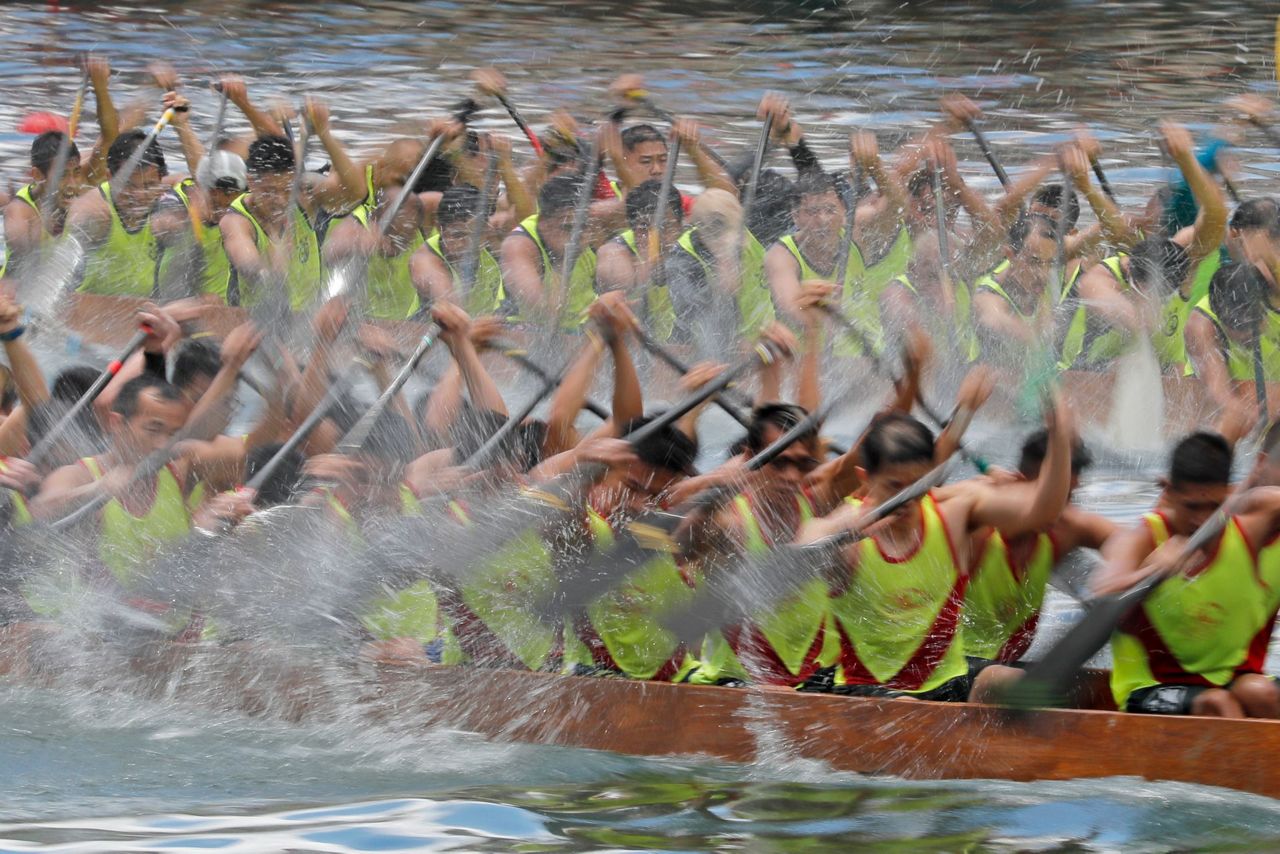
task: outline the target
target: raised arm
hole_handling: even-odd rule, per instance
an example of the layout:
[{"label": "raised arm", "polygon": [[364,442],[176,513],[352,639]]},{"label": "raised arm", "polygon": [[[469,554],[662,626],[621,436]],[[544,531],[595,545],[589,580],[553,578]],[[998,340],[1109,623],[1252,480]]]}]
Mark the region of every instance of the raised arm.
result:
[{"label": "raised arm", "polygon": [[532,193],[515,167],[512,158],[512,144],[508,138],[495,134],[486,134],[481,137],[482,151],[486,146],[497,153],[497,166],[507,198],[513,211],[514,219],[517,224],[537,212],[536,194]]},{"label": "raised arm", "polygon": [[119,115],[109,90],[110,66],[107,57],[99,55],[91,55],[85,62],[94,94],[100,132],[100,137],[86,166],[86,177],[91,186],[108,179],[109,175],[106,164],[106,153],[120,132],[120,124]]},{"label": "raised arm", "polygon": [[259,136],[285,136],[283,126],[268,113],[255,106],[250,100],[243,79],[235,75],[224,75],[219,82],[219,87],[227,96],[228,100],[241,111]]},{"label": "raised arm", "polygon": [[1185,248],[1194,268],[1196,263],[1213,252],[1218,251],[1225,235],[1227,216],[1226,202],[1222,190],[1195,157],[1194,146],[1190,133],[1183,126],[1167,122],[1161,124],[1161,131],[1166,149],[1183,174],[1200,209],[1195,222],[1188,233],[1185,229],[1173,239]]},{"label": "raised arm", "polygon": [[332,133],[328,105],[313,96],[307,96],[305,106],[307,118],[315,134],[323,146],[331,161],[333,168],[330,174],[315,187],[314,195],[326,210],[341,211],[351,208],[365,198],[367,191],[364,172],[349,156],[344,146]]},{"label": "raised arm", "polygon": [[470,336],[471,323],[470,318],[462,309],[449,303],[442,303],[432,309],[432,316],[441,329],[440,337],[445,343],[457,364],[472,405],[477,409],[495,412],[505,417],[508,411],[499,388],[483,365]]},{"label": "raised arm", "polygon": [[736,187],[727,172],[709,153],[702,143],[700,124],[691,118],[678,118],[673,125],[673,130],[680,141],[682,153],[688,156],[693,162],[701,183],[707,189],[721,189],[736,195]]},{"label": "raised arm", "polygon": [[885,169],[879,154],[875,135],[868,132],[859,132],[850,136],[850,169],[860,168],[874,180],[879,191],[879,198],[858,205],[855,222],[856,234],[863,235],[871,234],[888,241],[897,231],[907,202],[906,188],[896,171]]},{"label": "raised arm", "polygon": [[1049,443],[1046,459],[1036,480],[1030,484],[1019,483],[982,490],[974,495],[968,518],[968,530],[973,531],[985,527],[993,527],[1008,535],[1045,530],[1057,519],[1067,504],[1071,486],[1071,446],[1072,428],[1071,419],[1062,405],[1056,402],[1048,411]]}]

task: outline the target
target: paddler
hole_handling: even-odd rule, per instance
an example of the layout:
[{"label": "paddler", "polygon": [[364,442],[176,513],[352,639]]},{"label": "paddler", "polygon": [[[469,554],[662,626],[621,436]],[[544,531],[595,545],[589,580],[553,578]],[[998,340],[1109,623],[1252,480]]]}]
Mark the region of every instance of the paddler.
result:
[{"label": "paddler", "polygon": [[[384,231],[379,229],[383,212],[391,206],[402,188],[392,186],[376,192],[376,203],[372,208],[362,205],[330,227],[322,248],[322,256],[328,268],[339,269],[349,262],[358,265],[352,269],[353,277],[363,279],[364,298],[370,319],[405,320],[420,314],[421,302],[411,274],[412,260],[427,241],[422,230],[424,217],[423,204],[416,194],[409,193]],[[356,282],[349,282],[348,287],[357,287]]]},{"label": "paddler", "polygon": [[[657,236],[659,258],[653,259],[649,243],[654,239],[651,227],[661,192],[661,180],[649,180],[632,189],[626,196],[625,206],[629,228],[601,246],[597,253],[596,287],[599,292],[622,291],[642,306],[641,313],[644,327],[655,340],[665,342],[671,339],[679,326],[681,333],[678,338],[683,341],[689,340],[687,324],[679,324],[672,302],[666,263],[674,254],[683,229],[683,208],[674,190],[668,197],[663,219],[661,235]],[[661,280],[656,277],[659,270],[664,274]]]},{"label": "paddler", "polygon": [[66,138],[62,131],[45,131],[33,140],[30,151],[30,181],[17,190],[12,200],[4,208],[5,263],[0,275],[21,278],[25,271],[25,261],[41,247],[62,233],[70,205],[84,190],[84,171],[81,165],[81,155],[74,142],[67,142],[67,154],[58,188],[48,187],[58,154]]},{"label": "paddler", "polygon": [[[1226,717],[1280,717],[1280,691],[1263,668],[1277,608],[1275,562],[1255,559],[1255,548],[1274,539],[1277,529],[1276,488],[1256,489],[1228,520],[1220,535],[1191,559],[1185,570],[1162,580],[1140,606],[1118,626],[1112,637],[1112,692],[1120,710],[1140,713]],[[1092,587],[1099,596],[1123,591],[1153,574],[1172,572],[1183,552],[1185,540],[1222,507],[1231,491],[1232,450],[1226,439],[1215,433],[1197,432],[1176,444],[1156,507],[1136,525],[1113,538],[1104,550],[1105,562],[1092,579]]]},{"label": "paddler", "polygon": [[471,291],[464,291],[463,268],[466,254],[469,249],[477,216],[487,216],[488,212],[480,211],[482,191],[468,184],[455,184],[443,192],[436,214],[437,229],[415,253],[410,262],[412,281],[422,303],[432,305],[440,301],[448,301],[461,306],[472,316],[515,314],[516,307],[508,297],[503,283],[501,267],[490,248],[490,231],[487,227],[482,231],[474,283]]},{"label": "paddler", "polygon": [[[901,696],[940,701],[963,701],[1004,679],[1006,668],[993,667],[972,675],[966,662],[961,612],[971,564],[973,533],[993,526],[1013,536],[1043,530],[1062,514],[1070,487],[1070,426],[1065,411],[1050,409],[1048,460],[1036,481],[958,492],[946,498],[930,494],[901,508],[868,532],[869,537],[843,548],[830,580],[832,624],[840,643],[834,691],[863,696]],[[922,478],[936,465],[934,436],[927,427],[907,415],[891,414],[877,419],[862,441],[865,495],[851,499],[827,517],[806,524],[797,539],[808,544],[851,529],[866,511]],[[962,393],[961,407],[971,410],[984,391],[980,377],[971,377]]]}]

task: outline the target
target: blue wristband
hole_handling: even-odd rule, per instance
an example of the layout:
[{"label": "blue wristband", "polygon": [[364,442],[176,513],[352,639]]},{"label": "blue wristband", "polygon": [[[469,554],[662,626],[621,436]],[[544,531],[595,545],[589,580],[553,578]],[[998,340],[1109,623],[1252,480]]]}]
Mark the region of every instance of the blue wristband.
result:
[{"label": "blue wristband", "polygon": [[11,342],[19,338],[25,333],[26,329],[25,325],[19,325],[12,330],[6,333],[0,333],[0,341],[7,342]]}]

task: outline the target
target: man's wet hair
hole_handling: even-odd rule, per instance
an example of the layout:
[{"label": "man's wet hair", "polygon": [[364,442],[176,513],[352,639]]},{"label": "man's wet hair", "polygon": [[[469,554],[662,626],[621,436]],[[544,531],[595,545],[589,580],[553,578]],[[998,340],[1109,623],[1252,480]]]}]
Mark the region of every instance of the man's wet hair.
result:
[{"label": "man's wet hair", "polygon": [[890,413],[876,418],[864,437],[861,453],[862,464],[868,474],[874,474],[889,465],[926,462],[932,464],[935,447],[935,437],[928,427],[913,417],[900,413]]},{"label": "man's wet hair", "polygon": [[[648,227],[652,220],[661,191],[662,183],[656,179],[646,181],[633,189],[627,194],[625,205],[627,221],[632,229]],[[671,188],[667,200],[666,222],[683,223],[683,208],[679,193],[675,188]]]},{"label": "man's wet hair", "polygon": [[[147,133],[139,129],[134,129],[120,134],[113,142],[107,151],[107,164],[109,172],[113,177],[130,158],[138,147],[147,137]],[[167,175],[167,167],[163,153],[157,140],[153,139],[148,145],[139,162],[138,168],[155,167],[162,178]]]},{"label": "man's wet hair", "polygon": [[[694,464],[698,454],[698,442],[672,425],[667,425],[634,446],[635,452],[640,461],[655,468],[662,469],[675,474],[692,475],[696,473]],[[648,415],[628,421],[621,428],[621,435],[626,436],[651,422],[657,415]]]},{"label": "man's wet hair", "polygon": [[[73,458],[61,462],[68,463],[76,458],[95,455],[106,450],[107,443],[100,424],[92,407],[84,407],[72,420],[61,436],[60,443],[72,448]],[[52,397],[34,408],[27,419],[26,434],[29,443],[33,448],[42,441],[49,432],[70,410],[74,401]],[[51,467],[53,460],[47,460],[41,465]]]},{"label": "man's wet hair", "polygon": [[[1032,204],[1052,209],[1055,213],[1052,219],[1056,220],[1057,215],[1061,208],[1063,196],[1063,185],[1059,183],[1051,183],[1038,188],[1032,197]],[[1081,211],[1079,198],[1075,190],[1071,188],[1066,194],[1065,228],[1069,230],[1076,227]]]},{"label": "man's wet hair", "polygon": [[[42,132],[33,140],[30,151],[31,165],[46,176],[50,175],[65,136],[61,131],[50,131]],[[80,159],[80,153],[73,140],[68,146],[66,162],[79,164]]]},{"label": "man's wet hair", "polygon": [[222,367],[220,346],[213,339],[205,338],[185,339],[177,350],[173,364],[171,382],[179,388],[183,388],[201,377],[207,377],[211,379],[217,375]]},{"label": "man's wet hair", "polygon": [[[1029,435],[1022,445],[1017,469],[1026,479],[1033,479],[1037,477],[1048,452],[1049,436],[1048,431],[1042,428]],[[1073,438],[1071,450],[1071,473],[1077,476],[1093,463],[1092,455],[1082,438],[1077,435]]]},{"label": "man's wet hair", "polygon": [[625,150],[629,152],[633,150],[639,145],[650,142],[659,142],[666,146],[666,141],[663,135],[654,127],[648,124],[637,124],[624,129],[620,135],[622,144]]},{"label": "man's wet hair", "polygon": [[560,175],[546,182],[539,193],[539,216],[552,216],[574,208],[578,196],[580,185],[580,177],[573,175]]},{"label": "man's wet hair", "polygon": [[122,386],[112,406],[112,411],[127,419],[134,417],[138,413],[140,397],[145,393],[152,392],[162,400],[170,402],[183,401],[182,391],[167,380],[152,373],[144,373],[130,380]]},{"label": "man's wet hair", "polygon": [[[784,433],[796,426],[809,415],[806,409],[796,404],[773,402],[760,405],[753,409],[744,441],[743,448],[753,455],[764,449],[768,444],[765,437],[769,427],[773,427]],[[807,443],[816,441],[818,437],[818,430],[816,426],[797,441]]]},{"label": "man's wet hair", "polygon": [[75,365],[64,369],[56,375],[50,389],[50,395],[54,399],[73,403],[83,397],[98,378],[100,372],[95,368],[85,365]]},{"label": "man's wet hair", "polygon": [[255,175],[290,173],[295,170],[296,160],[293,146],[285,136],[265,135],[257,138],[250,144],[245,162],[248,174]]},{"label": "man's wet hair", "polygon": [[1170,485],[1177,487],[1183,485],[1223,485],[1229,483],[1233,459],[1232,448],[1225,438],[1216,432],[1198,431],[1187,436],[1176,444],[1171,454],[1169,479]]},{"label": "man's wet hair", "polygon": [[[293,503],[302,491],[304,479],[303,469],[306,459],[300,451],[293,449],[283,456],[275,468],[258,490],[253,501],[255,507],[259,509]],[[245,481],[251,480],[283,447],[283,443],[271,443],[253,448],[246,455]]]},{"label": "man's wet hair", "polygon": [[835,178],[828,173],[816,170],[810,170],[801,174],[796,181],[796,195],[793,201],[793,206],[798,207],[805,197],[835,193],[840,196]]},{"label": "man's wet hair", "polygon": [[1157,235],[1144,238],[1129,251],[1129,275],[1133,282],[1143,291],[1153,288],[1156,295],[1165,296],[1177,290],[1187,278],[1191,268],[1190,257],[1184,248],[1169,238]]},{"label": "man's wet hair", "polygon": [[1210,282],[1208,295],[1210,309],[1224,327],[1233,331],[1250,332],[1261,321],[1264,303],[1270,286],[1260,270],[1250,263],[1234,263],[1220,267],[1214,274]]},{"label": "man's wet hair", "polygon": [[413,186],[413,193],[441,192],[442,193],[455,184],[458,178],[458,171],[453,163],[447,157],[436,157],[426,166]]},{"label": "man's wet hair", "polygon": [[1056,226],[1050,217],[1040,214],[1023,213],[1017,217],[1009,229],[1008,236],[1009,248],[1016,253],[1021,252],[1024,246],[1033,226],[1046,226],[1052,234]]},{"label": "man's wet hair", "polygon": [[[448,443],[453,447],[454,464],[460,464],[470,458],[500,429],[507,419],[503,413],[494,410],[478,408],[466,403],[449,429]],[[510,449],[504,447],[496,449],[497,455],[502,456]]]},{"label": "man's wet hair", "polygon": [[1247,231],[1264,230],[1270,238],[1280,238],[1280,205],[1275,198],[1268,197],[1261,197],[1246,200],[1238,205],[1229,220],[1229,228],[1238,231]]},{"label": "man's wet hair", "polygon": [[481,198],[481,191],[475,187],[468,184],[457,184],[448,188],[443,194],[437,210],[437,224],[442,227],[472,220],[479,209]]}]

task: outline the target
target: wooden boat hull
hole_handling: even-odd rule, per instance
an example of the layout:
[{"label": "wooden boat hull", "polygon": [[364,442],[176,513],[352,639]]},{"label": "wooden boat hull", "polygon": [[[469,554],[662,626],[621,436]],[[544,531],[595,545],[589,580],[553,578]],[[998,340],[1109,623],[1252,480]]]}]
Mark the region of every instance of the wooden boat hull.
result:
[{"label": "wooden boat hull", "polygon": [[[1022,781],[1128,777],[1216,786],[1280,799],[1280,766],[1270,760],[1280,749],[1280,721],[1151,716],[1096,710],[1048,710],[1018,715],[987,706],[802,694],[787,690],[722,688],[434,666],[385,667],[310,659],[254,645],[213,647],[158,643],[113,669],[110,662],[122,660],[103,649],[89,653],[90,666],[60,670],[53,665],[68,647],[55,629],[39,623],[0,628],[0,672],[11,682],[52,684],[135,693],[293,720],[347,719],[355,726],[372,720],[401,733],[440,728],[473,732],[490,739],[602,750],[644,757],[705,757],[738,764],[801,758],[820,761],[835,770],[916,779],[1001,779]],[[1097,693],[1096,673],[1085,689]]]}]

